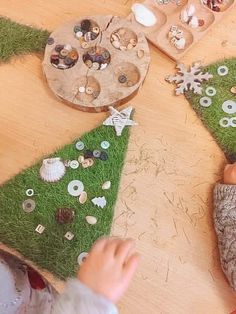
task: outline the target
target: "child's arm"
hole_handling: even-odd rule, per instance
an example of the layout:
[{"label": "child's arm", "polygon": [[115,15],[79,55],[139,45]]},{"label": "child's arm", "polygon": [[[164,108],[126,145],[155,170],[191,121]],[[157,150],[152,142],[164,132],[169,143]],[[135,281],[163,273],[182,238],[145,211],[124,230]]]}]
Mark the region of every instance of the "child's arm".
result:
[{"label": "child's arm", "polygon": [[103,238],[95,243],[85,262],[82,265],[78,273],[78,279],[72,279],[68,281],[65,291],[59,298],[54,308],[53,314],[117,314],[118,312],[115,305],[128,287],[136,269],[138,264],[138,256],[132,252],[135,243],[131,240],[123,240],[115,238]]},{"label": "child's arm", "polygon": [[218,238],[218,243],[222,268],[232,287],[236,290],[236,162],[235,164],[226,166],[224,172],[224,184],[217,184],[214,191],[214,216],[215,228]]}]

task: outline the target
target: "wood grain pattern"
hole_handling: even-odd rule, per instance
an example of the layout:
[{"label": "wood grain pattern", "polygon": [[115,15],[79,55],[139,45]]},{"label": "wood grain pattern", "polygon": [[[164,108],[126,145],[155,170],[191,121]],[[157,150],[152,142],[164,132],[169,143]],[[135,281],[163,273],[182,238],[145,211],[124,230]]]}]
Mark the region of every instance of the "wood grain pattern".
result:
[{"label": "wood grain pattern", "polygon": [[[230,313],[236,306],[235,295],[229,287],[221,271],[212,218],[212,188],[216,181],[221,179],[222,171],[225,161],[223,154],[183,96],[174,97],[174,87],[164,81],[165,76],[173,73],[175,65],[168,57],[152,46],[150,71],[141,90],[131,103],[136,109],[135,119],[140,125],[131,132],[130,143],[122,179],[120,192],[115,214],[113,234],[128,237],[135,237],[137,244],[137,248],[142,257],[137,274],[128,292],[119,305],[122,314],[160,314],[197,314],[208,313],[221,314]],[[14,59],[9,63],[0,65],[1,92],[0,97],[0,162],[2,166],[0,172],[0,179],[2,183],[25,167],[31,165],[35,160],[103,122],[107,114],[101,113],[95,115],[74,110],[58,101],[49,90],[42,74],[42,57],[34,55]],[[22,23],[31,24],[53,30],[65,21],[80,16],[91,14],[115,14],[125,16],[129,14],[132,1],[118,0],[88,1],[74,0],[68,1],[56,0],[47,1],[39,0],[30,1],[0,0],[0,13]],[[234,56],[236,52],[235,21],[235,8],[185,55],[182,61],[188,65],[194,61],[201,60],[206,64],[217,60]],[[63,285],[57,281],[56,286],[61,290]],[[46,277],[51,281],[51,275],[46,273]]]}]

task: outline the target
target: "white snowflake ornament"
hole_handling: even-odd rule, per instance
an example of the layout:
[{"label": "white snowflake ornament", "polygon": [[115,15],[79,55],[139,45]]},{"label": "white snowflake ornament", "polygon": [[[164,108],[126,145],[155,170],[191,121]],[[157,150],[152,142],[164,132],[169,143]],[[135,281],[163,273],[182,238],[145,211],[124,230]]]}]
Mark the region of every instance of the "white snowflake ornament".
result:
[{"label": "white snowflake ornament", "polygon": [[176,91],[176,95],[178,95],[182,94],[187,91],[193,91],[193,93],[198,94],[202,94],[202,90],[201,83],[204,81],[208,81],[211,77],[212,79],[213,75],[208,73],[209,72],[203,73],[202,71],[200,63],[193,63],[192,67],[191,65],[188,71],[184,64],[180,63],[176,67],[178,70],[176,74],[167,77],[166,80],[167,81],[171,83],[176,83],[177,87],[175,90]]}]

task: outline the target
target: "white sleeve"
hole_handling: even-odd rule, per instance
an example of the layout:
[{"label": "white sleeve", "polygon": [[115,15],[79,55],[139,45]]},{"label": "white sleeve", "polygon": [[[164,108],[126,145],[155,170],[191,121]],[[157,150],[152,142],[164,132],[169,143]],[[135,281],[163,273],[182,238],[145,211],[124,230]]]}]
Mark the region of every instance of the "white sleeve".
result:
[{"label": "white sleeve", "polygon": [[83,284],[77,279],[68,279],[64,292],[57,299],[53,309],[52,314],[112,314],[118,314],[118,311],[115,305],[105,298],[93,292],[93,291]]}]

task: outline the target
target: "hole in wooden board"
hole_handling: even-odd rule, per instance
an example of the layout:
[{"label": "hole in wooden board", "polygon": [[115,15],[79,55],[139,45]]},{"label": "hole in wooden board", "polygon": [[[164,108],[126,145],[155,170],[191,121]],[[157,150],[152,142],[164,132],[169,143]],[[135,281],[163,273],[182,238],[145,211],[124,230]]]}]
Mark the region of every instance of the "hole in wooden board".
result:
[{"label": "hole in wooden board", "polygon": [[106,68],[109,64],[111,60],[111,56],[108,50],[105,48],[99,46],[95,46],[90,48],[83,54],[83,61],[88,68],[95,70],[102,70]]},{"label": "hole in wooden board", "polygon": [[138,39],[136,33],[128,28],[123,27],[116,30],[111,34],[110,41],[114,48],[115,48],[122,51],[129,50],[133,49],[137,44]]},{"label": "hole in wooden board", "polygon": [[114,73],[115,73],[115,77],[119,85],[120,86],[127,87],[131,87],[137,84],[140,80],[140,73],[137,67],[133,64],[128,62],[124,62],[115,66]]},{"label": "hole in wooden board", "polygon": [[[215,20],[214,14],[202,6],[203,5],[199,2],[200,3],[194,3],[195,9],[196,7],[196,12],[193,16],[198,18],[199,26],[194,28],[195,27],[191,27],[191,25],[190,21],[187,23],[182,22],[186,27],[189,27],[189,30],[195,32],[195,31],[200,32],[204,31],[211,26],[211,25]],[[188,8],[188,6],[182,9]],[[179,20],[181,21],[181,19]]]},{"label": "hole in wooden board", "polygon": [[76,49],[74,48],[69,44],[56,44],[54,48],[51,53],[50,60],[51,64],[58,69],[63,70],[69,69],[70,68],[74,66],[77,62],[79,58],[79,55]]},{"label": "hole in wooden board", "polygon": [[172,50],[173,51],[177,54],[180,54],[184,52],[193,42],[193,36],[191,32],[184,27],[180,25],[176,25],[178,29],[183,31],[183,38],[185,38],[185,44],[184,49],[177,49],[173,42],[171,42],[172,39],[168,37],[168,35],[172,26],[171,24],[167,25],[166,25],[156,39],[158,43],[163,50],[168,52],[168,51]]},{"label": "hole in wooden board", "polygon": [[78,22],[74,27],[74,31],[73,29],[76,38],[82,42],[84,42],[82,41],[88,42],[92,41],[96,39],[100,33],[100,28],[98,24],[94,20],[90,19],[85,19]]},{"label": "hole in wooden board", "polygon": [[83,103],[90,103],[100,95],[101,89],[99,82],[92,76],[80,76],[74,83],[72,87],[73,98]]}]

